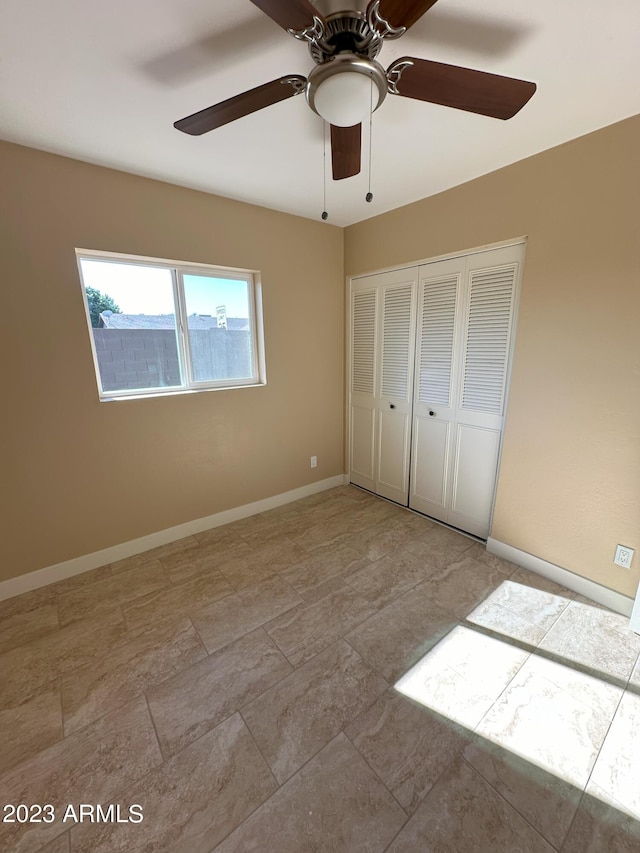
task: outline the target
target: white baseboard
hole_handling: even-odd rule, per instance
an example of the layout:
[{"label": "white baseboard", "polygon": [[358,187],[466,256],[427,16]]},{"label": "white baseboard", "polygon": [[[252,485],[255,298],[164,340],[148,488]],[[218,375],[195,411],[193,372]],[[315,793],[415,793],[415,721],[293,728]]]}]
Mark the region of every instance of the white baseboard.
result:
[{"label": "white baseboard", "polygon": [[[631,616],[634,602],[631,598],[547,561],[490,537],[487,541],[487,551],[556,582],[609,608],[625,616]],[[640,605],[638,611],[638,618],[640,622]],[[640,630],[640,624],[633,630]]]},{"label": "white baseboard", "polygon": [[630,622],[630,626],[631,630],[640,635],[640,585],[639,585],[632,611]]},{"label": "white baseboard", "polygon": [[191,521],[60,563],[0,582],[0,600],[11,598],[15,596],[140,553],[198,533],[260,513],[267,511],[328,489],[349,483],[347,475],[337,475],[327,479],[309,484],[287,492]]}]

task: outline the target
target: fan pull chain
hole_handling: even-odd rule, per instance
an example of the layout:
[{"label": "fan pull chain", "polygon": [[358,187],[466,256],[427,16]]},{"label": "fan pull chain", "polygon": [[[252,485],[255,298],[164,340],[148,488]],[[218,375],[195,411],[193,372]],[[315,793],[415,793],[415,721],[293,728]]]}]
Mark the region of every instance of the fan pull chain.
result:
[{"label": "fan pull chain", "polygon": [[373,102],[373,79],[371,79],[370,96],[369,132],[369,152],[368,175],[368,191],[366,195],[366,202],[370,203],[373,199],[373,194],[371,190],[372,153],[372,124]]},{"label": "fan pull chain", "polygon": [[326,151],[327,145],[326,122],[323,121],[323,211],[321,217],[324,222],[328,219],[328,213],[326,209]]}]

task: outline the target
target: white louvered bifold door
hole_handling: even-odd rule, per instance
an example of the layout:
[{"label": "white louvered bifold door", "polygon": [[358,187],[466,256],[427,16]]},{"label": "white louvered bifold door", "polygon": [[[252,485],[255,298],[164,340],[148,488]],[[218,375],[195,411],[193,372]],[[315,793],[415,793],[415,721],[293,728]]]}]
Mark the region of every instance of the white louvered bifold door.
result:
[{"label": "white louvered bifold door", "polygon": [[482,538],[487,537],[490,528],[502,431],[514,315],[516,289],[523,246],[516,245],[423,265],[419,273],[418,324],[415,368],[416,374],[412,436],[410,507]]},{"label": "white louvered bifold door", "polygon": [[352,282],[350,344],[350,480],[381,495],[479,537],[486,538],[490,531],[501,443],[519,281],[524,245],[517,244],[358,279]]},{"label": "white louvered bifold door", "polygon": [[416,268],[364,277],[352,282],[350,336],[350,481],[404,505],[408,503],[411,418],[415,329],[415,304],[416,272]]},{"label": "white louvered bifold door", "polygon": [[380,286],[381,308],[379,366],[380,383],[378,400],[377,463],[376,493],[402,504],[408,505],[409,485],[411,421],[414,370],[415,314],[416,268],[382,275]]},{"label": "white louvered bifold door", "polygon": [[378,311],[378,289],[368,279],[353,283],[351,297],[351,319],[350,356],[351,360],[350,383],[350,481],[362,487],[375,492],[376,473],[375,469],[376,395],[376,354]]},{"label": "white louvered bifold door", "polygon": [[451,467],[451,494],[449,523],[485,538],[489,532],[494,499],[503,425],[516,296],[516,289],[521,263],[522,246],[513,246],[469,256],[466,264],[461,352]]},{"label": "white louvered bifold door", "polygon": [[418,306],[412,439],[410,507],[445,522],[448,518],[448,462],[450,451],[455,389],[454,377],[458,296],[462,278],[460,260],[452,259],[426,265],[420,268],[418,292]]}]

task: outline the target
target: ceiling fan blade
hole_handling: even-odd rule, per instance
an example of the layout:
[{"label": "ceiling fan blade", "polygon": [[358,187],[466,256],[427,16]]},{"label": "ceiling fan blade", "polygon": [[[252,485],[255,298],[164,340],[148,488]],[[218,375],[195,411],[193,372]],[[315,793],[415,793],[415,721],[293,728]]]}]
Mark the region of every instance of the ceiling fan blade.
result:
[{"label": "ceiling fan blade", "polygon": [[[407,29],[417,22],[438,0],[379,0],[378,17],[387,22],[391,28],[395,29],[403,27]],[[368,13],[372,8],[377,0],[373,0],[369,5]]]},{"label": "ceiling fan blade", "polygon": [[306,78],[299,75],[290,75],[267,83],[197,112],[174,123],[175,128],[191,135],[200,135],[233,121],[302,92],[306,84]]},{"label": "ceiling fan blade", "polygon": [[526,104],[536,91],[535,83],[432,61],[408,57],[404,57],[393,62],[387,72],[387,76],[399,95],[505,120],[511,118]]},{"label": "ceiling fan blade", "polygon": [[251,0],[251,2],[259,8],[268,16],[287,31],[292,30],[296,32],[301,32],[314,26],[314,17],[324,23],[323,16],[309,0]]},{"label": "ceiling fan blade", "polygon": [[339,180],[353,176],[359,173],[361,168],[361,124],[348,127],[331,125],[332,174],[334,180]]}]

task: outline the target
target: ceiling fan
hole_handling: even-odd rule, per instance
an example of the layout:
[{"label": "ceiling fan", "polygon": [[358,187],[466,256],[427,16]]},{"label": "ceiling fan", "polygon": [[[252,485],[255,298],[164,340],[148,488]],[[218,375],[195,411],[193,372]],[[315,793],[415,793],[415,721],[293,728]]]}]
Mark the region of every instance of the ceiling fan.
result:
[{"label": "ceiling fan", "polygon": [[250,0],[292,36],[307,43],[315,66],[306,78],[300,75],[284,76],[197,112],[174,123],[175,128],[191,135],[200,135],[256,111],[304,92],[309,106],[331,125],[332,173],[335,181],[359,174],[361,162],[361,121],[379,107],[388,93],[503,119],[512,118],[537,91],[534,83],[438,62],[411,57],[398,58],[385,70],[376,58],[385,40],[398,38],[435,4],[436,0],[370,0],[365,11],[347,10],[323,16],[309,0]]}]

